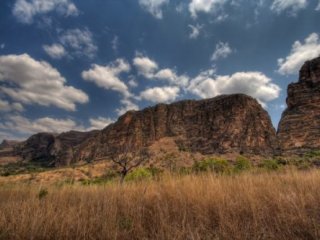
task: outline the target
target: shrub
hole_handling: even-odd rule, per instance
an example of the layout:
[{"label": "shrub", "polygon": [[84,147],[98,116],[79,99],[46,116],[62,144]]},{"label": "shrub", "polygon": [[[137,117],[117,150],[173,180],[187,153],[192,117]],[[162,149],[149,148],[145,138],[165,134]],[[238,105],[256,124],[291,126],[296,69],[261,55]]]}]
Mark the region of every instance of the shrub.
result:
[{"label": "shrub", "polygon": [[136,181],[147,180],[152,178],[152,174],[151,171],[146,168],[144,168],[140,167],[127,174],[127,176],[125,178],[126,181]]},{"label": "shrub", "polygon": [[320,158],[320,150],[312,150],[314,151],[307,152],[305,155],[305,157],[310,158]]},{"label": "shrub", "polygon": [[194,164],[193,169],[196,172],[204,172],[211,171],[220,174],[226,173],[230,173],[231,172],[231,168],[229,163],[227,160],[219,158],[215,158],[211,159],[208,159],[197,162]]},{"label": "shrub", "polygon": [[262,167],[268,170],[278,170],[280,166],[279,165],[278,161],[275,159],[267,159],[263,161],[261,167]]},{"label": "shrub", "polygon": [[235,166],[234,167],[235,171],[242,171],[251,169],[252,165],[250,161],[250,160],[245,157],[240,155],[240,156],[237,157],[235,162]]},{"label": "shrub", "polygon": [[48,190],[46,189],[40,189],[39,193],[38,194],[38,199],[40,200],[47,196],[48,194]]}]

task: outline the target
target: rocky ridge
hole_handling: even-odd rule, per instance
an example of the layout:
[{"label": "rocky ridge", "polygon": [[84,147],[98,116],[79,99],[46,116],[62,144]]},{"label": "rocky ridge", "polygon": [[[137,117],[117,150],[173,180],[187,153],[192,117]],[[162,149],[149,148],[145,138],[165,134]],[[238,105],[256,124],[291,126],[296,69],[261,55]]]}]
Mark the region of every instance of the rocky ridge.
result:
[{"label": "rocky ridge", "polygon": [[282,152],[286,154],[302,154],[305,152],[312,150],[320,149],[320,58],[317,58],[306,62],[302,67],[300,71],[299,81],[295,83],[291,83],[288,87],[287,92],[287,108],[283,113],[279,125],[277,134]]}]

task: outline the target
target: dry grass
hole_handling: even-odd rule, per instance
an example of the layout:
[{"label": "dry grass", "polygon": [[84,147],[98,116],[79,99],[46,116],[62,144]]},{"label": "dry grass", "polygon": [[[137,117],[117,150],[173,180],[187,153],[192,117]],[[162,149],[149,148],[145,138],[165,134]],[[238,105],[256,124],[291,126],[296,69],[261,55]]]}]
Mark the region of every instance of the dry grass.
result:
[{"label": "dry grass", "polygon": [[122,186],[115,184],[100,186],[65,186],[61,187],[47,186],[48,194],[40,199],[38,195],[40,187],[23,185],[11,187],[3,186],[0,190],[0,239],[136,239],[312,239],[320,239],[320,170],[310,171],[290,171],[278,173],[247,173],[236,176],[217,176],[211,175],[176,177],[167,176],[158,181],[154,181],[126,184]]}]

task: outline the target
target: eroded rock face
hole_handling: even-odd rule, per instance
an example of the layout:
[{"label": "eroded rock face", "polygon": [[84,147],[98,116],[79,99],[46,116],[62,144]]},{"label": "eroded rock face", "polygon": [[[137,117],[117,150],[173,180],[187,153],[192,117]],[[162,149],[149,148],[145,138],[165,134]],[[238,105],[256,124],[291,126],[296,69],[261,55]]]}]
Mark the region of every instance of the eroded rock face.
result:
[{"label": "eroded rock face", "polygon": [[87,138],[95,134],[98,131],[87,132],[83,132],[71,131],[64,133],[60,134],[46,133],[39,133],[32,136],[24,142],[20,144],[16,147],[16,153],[21,156],[23,160],[37,162],[47,166],[61,166],[68,165],[73,162],[76,149],[77,146]]},{"label": "eroded rock face", "polygon": [[315,149],[320,149],[320,58],[313,59],[315,60],[308,61],[303,65],[300,71],[299,81],[296,83],[291,83],[288,87],[287,108],[283,113],[278,129],[278,137],[282,151],[285,153],[300,154]]},{"label": "eroded rock face", "polygon": [[121,150],[123,145],[129,145],[131,148],[136,149],[149,146],[156,141],[165,137],[172,137],[176,139],[176,143],[182,148],[192,152],[199,152],[203,154],[245,153],[267,155],[271,155],[277,147],[276,135],[268,114],[255,99],[242,94],[220,96],[215,98],[197,101],[182,101],[168,105],[162,104],[139,111],[131,111],[120,117],[116,123],[110,125],[95,136],[86,140],[85,142],[79,145],[76,158],[79,160],[93,160],[102,157],[107,157],[116,152]]}]

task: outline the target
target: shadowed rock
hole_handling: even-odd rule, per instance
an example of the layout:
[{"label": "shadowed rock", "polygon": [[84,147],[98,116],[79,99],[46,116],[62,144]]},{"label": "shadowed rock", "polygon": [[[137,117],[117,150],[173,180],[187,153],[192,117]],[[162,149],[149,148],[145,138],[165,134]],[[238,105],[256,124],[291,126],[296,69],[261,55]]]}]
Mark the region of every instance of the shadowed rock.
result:
[{"label": "shadowed rock", "polygon": [[317,58],[306,62],[302,67],[300,71],[299,81],[296,83],[291,83],[288,87],[287,94],[288,92],[287,101],[287,109],[283,112],[278,129],[278,137],[283,153],[301,154],[314,149],[320,149],[320,58]]}]

